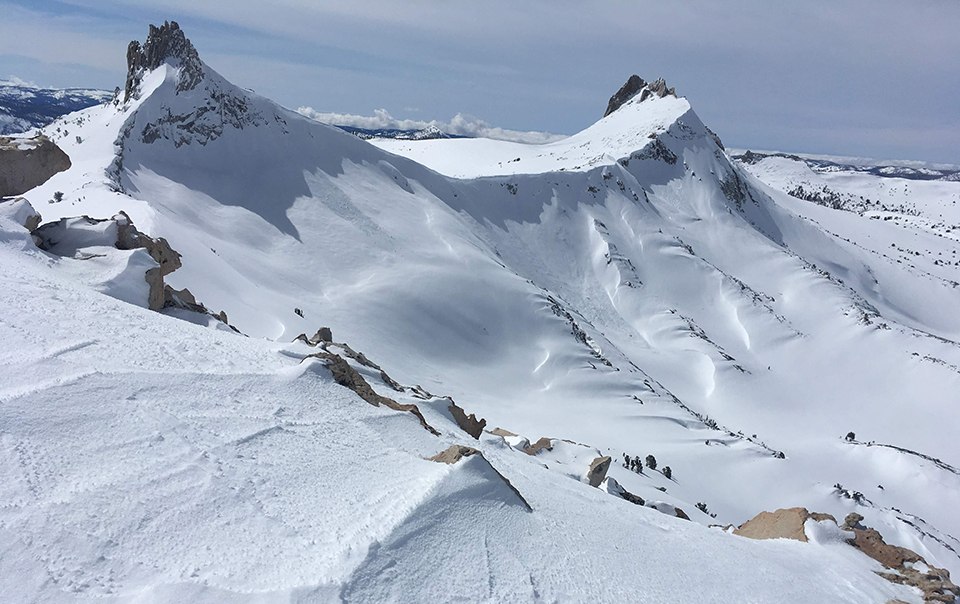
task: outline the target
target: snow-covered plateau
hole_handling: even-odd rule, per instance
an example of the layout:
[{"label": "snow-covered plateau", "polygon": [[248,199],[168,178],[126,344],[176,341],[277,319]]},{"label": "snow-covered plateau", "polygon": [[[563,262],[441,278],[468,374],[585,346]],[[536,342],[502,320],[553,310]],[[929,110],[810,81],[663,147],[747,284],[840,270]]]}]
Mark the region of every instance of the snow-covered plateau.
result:
[{"label": "snow-covered plateau", "polygon": [[[487,139],[363,140],[231,84],[204,62],[173,22],[128,50],[130,73],[117,100],[68,114],[41,130],[70,157],[70,166],[0,210],[0,602],[675,602],[864,603],[953,601],[953,594],[918,589],[903,576],[960,573],[960,182],[820,169],[786,155],[734,160],[685,100],[659,81],[631,90],[609,114],[575,136],[540,146]],[[797,507],[862,524],[797,515],[794,538],[757,539],[737,528],[762,512]],[[921,557],[890,565],[853,546],[854,523]]]}]

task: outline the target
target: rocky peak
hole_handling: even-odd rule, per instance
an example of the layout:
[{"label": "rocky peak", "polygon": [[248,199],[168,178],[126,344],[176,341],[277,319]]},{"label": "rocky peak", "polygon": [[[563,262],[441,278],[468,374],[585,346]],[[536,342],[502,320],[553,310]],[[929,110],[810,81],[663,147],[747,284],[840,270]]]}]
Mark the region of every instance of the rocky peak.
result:
[{"label": "rocky peak", "polygon": [[621,107],[625,103],[632,98],[641,90],[646,86],[646,82],[641,78],[635,74],[630,76],[626,83],[610,98],[604,117],[609,115]]},{"label": "rocky peak", "polygon": [[130,42],[127,51],[127,61],[128,69],[125,88],[124,101],[135,98],[139,92],[141,81],[144,74],[158,67],[169,60],[179,63],[180,71],[177,92],[191,90],[197,86],[204,76],[203,67],[196,49],[186,37],[176,21],[169,21],[158,27],[151,24],[147,38],[142,45],[136,40]]},{"label": "rocky peak", "polygon": [[660,78],[653,82],[647,83],[643,79],[636,75],[632,75],[627,81],[610,99],[604,117],[608,116],[637,95],[640,94],[640,101],[642,102],[653,96],[659,98],[663,98],[669,95],[676,97],[675,89],[668,88],[664,79]]}]

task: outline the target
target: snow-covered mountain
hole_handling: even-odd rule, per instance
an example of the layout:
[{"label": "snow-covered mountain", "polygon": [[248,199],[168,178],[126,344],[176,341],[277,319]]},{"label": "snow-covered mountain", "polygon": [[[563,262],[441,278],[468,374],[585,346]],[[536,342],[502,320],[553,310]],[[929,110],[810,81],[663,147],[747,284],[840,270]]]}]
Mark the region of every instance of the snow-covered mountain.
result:
[{"label": "snow-covered mountain", "polygon": [[0,135],[4,135],[24,132],[45,126],[57,118],[69,113],[109,101],[114,94],[104,90],[72,88],[66,89],[43,88],[17,80],[0,80]]},{"label": "snow-covered mountain", "polygon": [[[708,525],[740,525],[761,511],[799,506],[840,517],[856,511],[889,542],[912,549],[933,566],[960,572],[960,449],[959,265],[931,260],[956,259],[957,238],[905,223],[823,207],[788,195],[729,157],[689,104],[662,81],[633,83],[599,122],[570,138],[540,146],[482,139],[380,140],[374,145],[236,87],[204,62],[173,22],[128,49],[130,71],[121,102],[68,114],[43,130],[69,154],[73,166],[23,196],[49,222],[83,215],[115,221],[67,221],[56,228],[66,257],[39,250],[25,230],[1,217],[2,381],[0,413],[4,506],[0,507],[0,592],[13,600],[437,602],[852,602],[921,601],[920,591],[880,578],[883,567],[831,533],[807,527],[812,542],[754,541]],[[163,277],[170,286],[225,314],[219,320],[178,305],[150,312],[143,271],[163,266],[144,250],[112,244],[130,219],[142,233],[169,243],[183,265]],[[947,199],[916,198],[922,215],[951,211],[960,183],[937,182]],[[452,447],[466,445],[455,465],[426,460]],[[899,250],[925,251],[905,261]]]},{"label": "snow-covered mountain", "polygon": [[759,152],[745,150],[741,152],[733,152],[731,157],[747,165],[754,165],[770,158],[786,159],[805,164],[815,172],[826,173],[852,173],[867,174],[879,177],[913,180],[936,180],[955,181],[960,173],[960,167],[955,165],[931,164],[927,162],[905,161],[881,161],[864,158],[854,158],[805,154],[801,155],[778,152]]},{"label": "snow-covered mountain", "polygon": [[412,130],[390,129],[369,129],[350,126],[338,125],[338,127],[357,136],[362,139],[367,140],[382,138],[388,139],[411,140],[421,140],[445,138],[463,138],[462,136],[450,135],[446,133],[434,126],[429,126],[425,128]]}]

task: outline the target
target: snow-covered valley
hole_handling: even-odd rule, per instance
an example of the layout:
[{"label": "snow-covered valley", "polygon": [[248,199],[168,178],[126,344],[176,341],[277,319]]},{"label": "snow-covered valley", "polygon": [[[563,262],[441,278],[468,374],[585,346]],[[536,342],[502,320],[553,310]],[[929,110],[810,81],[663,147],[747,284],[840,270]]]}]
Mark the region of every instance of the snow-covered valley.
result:
[{"label": "snow-covered valley", "polygon": [[[932,566],[960,573],[960,313],[960,182],[815,171],[802,161],[770,156],[753,163],[733,159],[688,103],[659,81],[645,85],[592,127],[563,140],[539,146],[487,139],[363,140],[233,85],[206,64],[174,25],[150,31],[143,62],[132,62],[124,98],[64,116],[42,131],[70,157],[70,167],[21,195],[48,223],[75,216],[107,220],[123,211],[142,234],[166,240],[183,265],[163,275],[168,286],[197,301],[150,310],[152,252],[112,244],[125,221],[65,222],[43,239],[0,212],[0,447],[0,600],[158,602],[922,602],[921,591],[879,577],[884,567],[826,528],[804,524],[809,541],[747,539],[730,531],[763,511],[800,507],[841,518],[856,512],[889,543],[910,549]],[[842,209],[795,196],[798,186],[843,197]],[[487,422],[478,439],[458,419],[452,403]],[[451,464],[427,460],[457,444],[478,450]],[[329,326],[334,344],[309,336]],[[605,455],[613,459],[602,477],[596,467]]]}]

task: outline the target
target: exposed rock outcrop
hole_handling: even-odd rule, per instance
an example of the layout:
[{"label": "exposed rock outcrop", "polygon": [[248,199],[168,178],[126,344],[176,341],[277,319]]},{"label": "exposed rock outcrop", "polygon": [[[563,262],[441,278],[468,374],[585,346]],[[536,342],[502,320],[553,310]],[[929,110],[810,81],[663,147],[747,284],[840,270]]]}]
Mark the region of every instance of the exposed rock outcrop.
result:
[{"label": "exposed rock outcrop", "polygon": [[127,73],[124,96],[124,102],[139,95],[141,80],[144,74],[158,67],[168,61],[179,67],[179,76],[177,91],[181,92],[194,89],[203,78],[203,65],[196,50],[175,21],[171,21],[159,26],[150,25],[148,35],[143,45],[136,41],[131,41],[128,46],[127,55]]},{"label": "exposed rock outcrop", "polygon": [[460,407],[450,398],[450,403],[447,408],[460,428],[466,432],[478,441],[486,424],[486,419],[478,419],[475,414],[467,415],[465,411]]},{"label": "exposed rock outcrop", "polygon": [[625,103],[632,98],[646,86],[646,82],[641,78],[634,74],[629,77],[627,81],[609,100],[607,108],[604,114],[604,118],[618,109]]},{"label": "exposed rock outcrop", "polygon": [[630,100],[639,94],[641,103],[651,97],[663,98],[667,96],[676,96],[675,89],[667,87],[665,80],[662,78],[650,83],[645,82],[643,79],[636,75],[632,75],[627,81],[609,100],[607,108],[603,116],[606,117],[618,109]]},{"label": "exposed rock outcrop", "polygon": [[885,543],[880,533],[874,529],[862,525],[863,515],[852,513],[846,517],[842,528],[851,531],[855,534],[855,539],[849,544],[877,561],[892,572],[880,572],[880,576],[894,583],[912,586],[922,590],[924,602],[939,602],[947,604],[953,603],[960,594],[960,588],[951,581],[949,571],[928,565],[923,557],[909,549]]},{"label": "exposed rock outcrop", "polygon": [[[885,543],[879,532],[862,524],[863,516],[856,513],[850,513],[839,528],[854,533],[854,538],[847,541],[850,545],[883,565],[889,572],[877,572],[880,576],[893,583],[908,585],[922,590],[924,602],[953,603],[960,594],[960,588],[951,581],[949,571],[929,566],[923,557],[909,549]],[[805,508],[793,508],[761,513],[735,530],[735,534],[755,539],[787,538],[807,542],[804,526],[807,519],[836,521],[832,515],[808,512]]]},{"label": "exposed rock outcrop", "polygon": [[293,341],[302,341],[311,346],[316,346],[322,343],[332,343],[332,330],[328,327],[321,327],[312,337],[308,337],[303,333],[297,336]]},{"label": "exposed rock outcrop", "polygon": [[[133,136],[146,145],[167,140],[177,148],[194,143],[205,145],[223,135],[226,130],[266,125],[270,120],[260,111],[254,108],[247,95],[221,78],[209,75],[195,48],[185,36],[175,21],[158,27],[151,25],[149,34],[143,45],[133,40],[128,47],[128,70],[124,98],[125,102],[140,97],[143,77],[152,70],[168,64],[176,69],[176,95],[196,89],[189,102],[166,107],[150,122],[131,120],[117,141],[118,145],[125,146],[125,139]],[[116,180],[121,164],[117,163],[111,169],[111,175]],[[279,124],[285,123],[277,113],[271,117]]]},{"label": "exposed rock outcrop", "polygon": [[409,412],[415,416],[426,430],[435,435],[440,435],[438,431],[428,424],[418,407],[412,404],[403,404],[389,398],[377,394],[360,373],[355,369],[341,356],[324,350],[307,356],[303,360],[314,358],[323,360],[333,375],[335,382],[352,390],[365,401],[374,406],[382,405],[395,410]]},{"label": "exposed rock outcrop", "polygon": [[808,542],[809,540],[804,530],[804,525],[807,519],[812,518],[817,521],[829,519],[836,523],[835,517],[827,514],[813,513],[802,507],[779,509],[774,512],[762,512],[735,530],[734,534],[754,539],[775,539],[779,538],[792,539],[803,542]]},{"label": "exposed rock outcrop", "polygon": [[3,215],[24,227],[28,231],[33,231],[38,227],[42,219],[40,214],[25,198],[19,197],[14,199],[0,202],[0,215]]},{"label": "exposed rock outcrop", "polygon": [[613,495],[626,500],[636,505],[645,506],[645,501],[643,498],[628,491],[611,476],[607,476],[601,483],[599,488]]},{"label": "exposed rock outcrop", "polygon": [[139,231],[125,212],[121,211],[110,219],[96,219],[86,216],[65,218],[41,225],[32,231],[35,243],[39,248],[60,256],[88,259],[92,257],[79,252],[83,248],[93,246],[112,246],[120,250],[144,249],[158,266],[147,269],[143,277],[149,286],[148,308],[159,311],[165,308],[178,308],[212,316],[239,333],[237,329],[229,324],[225,312],[213,313],[200,303],[188,289],[176,290],[164,283],[164,277],[182,266],[181,255],[172,248],[165,238],[153,238]]},{"label": "exposed rock outcrop", "polygon": [[451,447],[431,457],[427,458],[430,461],[434,461],[440,463],[451,464],[455,464],[462,458],[481,453],[480,451],[471,447],[460,445],[452,445]]},{"label": "exposed rock outcrop", "polygon": [[551,451],[553,450],[552,439],[546,437],[542,437],[537,441],[525,449],[524,448],[524,453],[535,457],[541,450]]},{"label": "exposed rock outcrop", "polygon": [[33,231],[34,238],[39,248],[61,256],[74,257],[79,248],[98,245],[110,245],[121,250],[131,250],[144,248],[159,266],[146,270],[145,279],[150,286],[148,305],[151,310],[160,310],[165,306],[166,298],[163,277],[181,266],[180,255],[172,249],[166,240],[162,238],[154,239],[138,231],[127,214],[122,211],[108,219],[95,219],[88,216],[64,218],[60,220],[44,224]]},{"label": "exposed rock outcrop", "polygon": [[674,88],[668,88],[664,79],[660,78],[653,82],[646,85],[646,89],[640,93],[640,103],[651,97],[664,98],[667,96],[676,96]]},{"label": "exposed rock outcrop", "polygon": [[606,476],[608,470],[611,463],[611,456],[603,456],[594,459],[590,466],[587,476],[589,484],[594,487],[599,487]]},{"label": "exposed rock outcrop", "polygon": [[20,195],[44,183],[54,175],[69,168],[72,164],[67,154],[48,138],[42,135],[32,138],[16,138],[0,137],[0,198],[9,196]]},{"label": "exposed rock outcrop", "polygon": [[181,255],[172,248],[164,237],[152,238],[138,231],[130,218],[124,211],[120,211],[117,215],[112,218],[117,224],[117,239],[116,248],[126,250],[145,248],[150,255],[159,265],[158,269],[161,276],[166,276],[182,266]]}]

